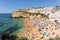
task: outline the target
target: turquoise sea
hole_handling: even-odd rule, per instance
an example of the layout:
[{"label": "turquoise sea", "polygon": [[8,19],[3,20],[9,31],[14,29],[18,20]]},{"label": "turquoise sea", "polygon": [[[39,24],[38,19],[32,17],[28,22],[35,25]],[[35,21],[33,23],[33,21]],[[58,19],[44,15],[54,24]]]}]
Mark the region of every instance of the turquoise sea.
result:
[{"label": "turquoise sea", "polygon": [[22,31],[23,31],[24,27],[24,19],[22,18],[12,18],[12,14],[10,13],[1,13],[0,16],[0,35],[2,35],[6,33],[7,32],[9,32],[11,34],[17,34]]}]

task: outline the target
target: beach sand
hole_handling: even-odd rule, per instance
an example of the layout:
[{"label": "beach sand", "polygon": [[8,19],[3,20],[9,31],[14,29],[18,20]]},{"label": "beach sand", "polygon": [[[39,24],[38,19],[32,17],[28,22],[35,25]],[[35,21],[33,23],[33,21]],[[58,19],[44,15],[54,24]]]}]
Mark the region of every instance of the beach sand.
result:
[{"label": "beach sand", "polygon": [[20,36],[26,37],[30,40],[48,40],[50,38],[60,37],[60,32],[59,34],[60,30],[59,24],[56,23],[58,22],[51,22],[50,19],[46,18],[41,18],[41,16],[37,15],[39,16],[30,16],[26,18],[25,19],[24,23],[25,21],[25,30],[17,36],[22,37]]}]

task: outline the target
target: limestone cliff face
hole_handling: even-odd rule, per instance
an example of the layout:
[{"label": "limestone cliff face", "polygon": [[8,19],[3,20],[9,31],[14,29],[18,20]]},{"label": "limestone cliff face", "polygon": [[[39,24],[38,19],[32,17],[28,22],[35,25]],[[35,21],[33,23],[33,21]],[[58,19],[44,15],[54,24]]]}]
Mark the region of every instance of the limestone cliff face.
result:
[{"label": "limestone cliff face", "polygon": [[26,17],[25,13],[26,15],[26,12],[24,11],[17,11],[13,13],[12,16],[13,17]]},{"label": "limestone cliff face", "polygon": [[40,16],[49,18],[48,15],[46,15],[42,13],[33,13],[25,11],[15,11],[12,15],[13,18],[25,17],[24,18],[26,17],[35,16],[41,15]]}]

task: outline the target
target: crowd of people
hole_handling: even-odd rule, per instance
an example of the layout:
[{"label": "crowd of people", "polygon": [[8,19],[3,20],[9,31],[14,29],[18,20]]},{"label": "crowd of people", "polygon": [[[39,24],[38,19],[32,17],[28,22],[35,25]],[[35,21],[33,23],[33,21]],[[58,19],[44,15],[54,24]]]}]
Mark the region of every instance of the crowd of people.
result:
[{"label": "crowd of people", "polygon": [[25,33],[28,38],[32,40],[41,40],[39,39],[43,40],[51,38],[60,37],[60,23],[56,20],[53,22],[49,20],[51,19],[45,18],[35,18],[37,17],[33,18],[32,17],[28,18],[25,20],[26,22],[25,21],[27,29],[25,30],[27,30],[26,33]]}]

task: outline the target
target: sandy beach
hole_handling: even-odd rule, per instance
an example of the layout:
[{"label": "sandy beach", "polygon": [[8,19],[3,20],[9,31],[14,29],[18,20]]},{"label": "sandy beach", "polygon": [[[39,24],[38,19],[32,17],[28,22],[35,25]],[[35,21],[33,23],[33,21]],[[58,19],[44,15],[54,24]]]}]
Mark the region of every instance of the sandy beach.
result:
[{"label": "sandy beach", "polygon": [[[60,31],[59,22],[57,25],[57,21],[53,22],[49,21],[51,20],[47,18],[41,18],[41,16],[37,15],[39,16],[33,16],[32,18],[32,16],[25,18],[25,24],[26,30],[25,28],[24,36],[28,38],[30,40],[48,40],[50,38],[60,37],[60,35],[59,31],[60,33],[59,29]],[[53,36],[52,37],[52,35],[53,35]]]}]

